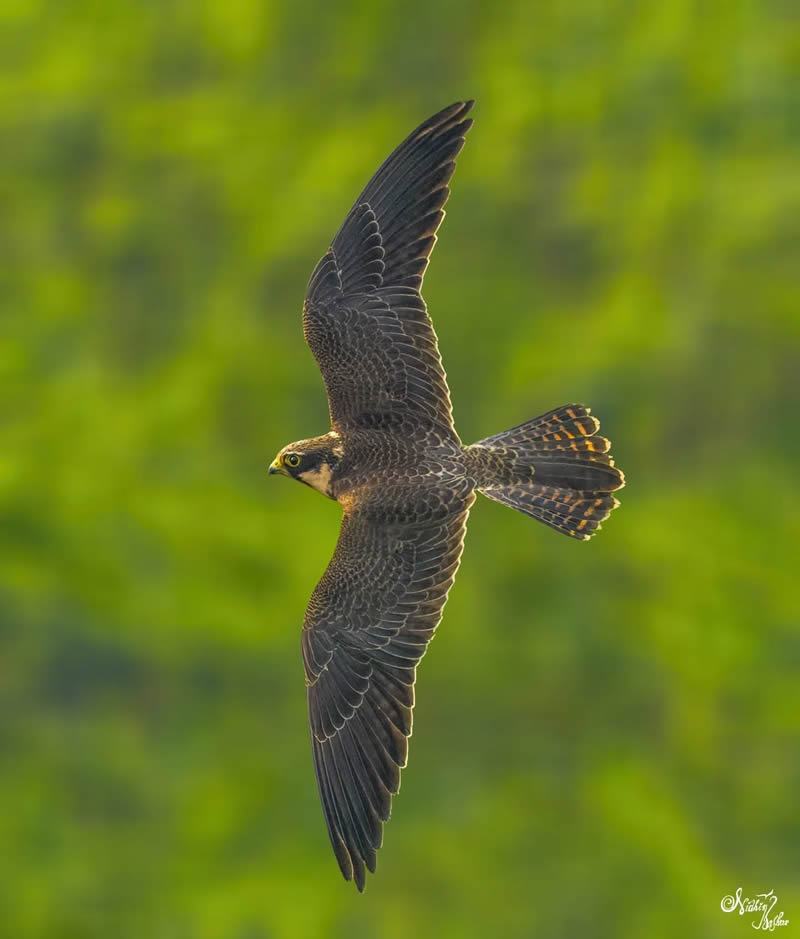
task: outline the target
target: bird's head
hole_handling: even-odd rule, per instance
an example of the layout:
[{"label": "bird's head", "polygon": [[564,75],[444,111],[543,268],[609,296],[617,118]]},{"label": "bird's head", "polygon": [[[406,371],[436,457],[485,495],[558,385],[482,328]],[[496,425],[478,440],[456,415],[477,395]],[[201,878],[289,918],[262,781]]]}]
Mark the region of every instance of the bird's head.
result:
[{"label": "bird's head", "polygon": [[338,435],[332,432],[323,436],[293,443],[286,446],[279,452],[269,468],[269,474],[282,474],[310,486],[329,498],[335,498],[331,485],[334,472],[343,454],[339,441]]}]

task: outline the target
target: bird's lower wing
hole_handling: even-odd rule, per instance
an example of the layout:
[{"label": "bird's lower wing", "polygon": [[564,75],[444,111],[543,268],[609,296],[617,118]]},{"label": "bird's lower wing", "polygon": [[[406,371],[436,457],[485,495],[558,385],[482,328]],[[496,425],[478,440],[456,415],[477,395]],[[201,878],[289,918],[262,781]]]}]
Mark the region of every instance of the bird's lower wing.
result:
[{"label": "bird's lower wing", "polygon": [[345,515],[335,555],[309,602],[302,638],[315,771],[330,839],[342,873],[363,890],[366,870],[375,871],[376,851],[381,846],[383,823],[390,816],[391,796],[399,790],[400,770],[407,762],[407,739],[411,732],[416,668],[439,622],[460,561],[468,513],[475,496],[470,492],[427,489],[409,492],[391,505],[370,505]]}]

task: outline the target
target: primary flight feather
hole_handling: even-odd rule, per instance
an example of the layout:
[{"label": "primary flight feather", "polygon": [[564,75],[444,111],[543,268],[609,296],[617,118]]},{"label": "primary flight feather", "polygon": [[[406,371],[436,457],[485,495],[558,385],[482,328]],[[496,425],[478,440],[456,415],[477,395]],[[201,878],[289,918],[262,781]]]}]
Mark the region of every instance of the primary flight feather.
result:
[{"label": "primary flight feather", "polygon": [[319,366],[327,390],[331,428],[327,434],[284,446],[269,469],[301,481],[340,503],[344,516],[335,553],[308,605],[302,635],[314,767],[331,844],[344,877],[364,889],[366,869],[375,872],[376,855],[406,761],[412,722],[416,669],[439,622],[460,561],[468,513],[478,491],[578,540],[590,539],[618,503],[611,493],[625,483],[594,418],[582,405],[568,405],[465,448],[455,430],[448,387],[433,327],[421,294],[422,281],[450,193],[449,182],[472,122],[467,116],[473,101],[452,104],[423,123],[389,156],[360,195],[310,279],[303,311],[304,334]]}]

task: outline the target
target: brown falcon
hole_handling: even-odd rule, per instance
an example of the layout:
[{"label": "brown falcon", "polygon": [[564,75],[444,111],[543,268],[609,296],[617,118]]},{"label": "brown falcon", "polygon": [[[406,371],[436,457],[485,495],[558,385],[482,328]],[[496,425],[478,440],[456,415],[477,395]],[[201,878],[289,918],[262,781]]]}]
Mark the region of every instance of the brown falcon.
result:
[{"label": "brown falcon", "polygon": [[613,465],[608,439],[595,435],[600,423],[581,405],[567,405],[470,446],[463,446],[454,426],[449,393],[435,333],[420,290],[444,211],[455,163],[471,124],[471,101],[451,105],[420,125],[386,160],[357,199],[328,250],[311,275],[303,310],[304,334],[322,373],[328,396],[331,431],[284,447],[269,468],[313,487],[341,504],[344,516],[335,552],[307,607],[302,636],[314,766],[329,836],[343,876],[363,890],[366,869],[375,872],[376,854],[407,757],[417,667],[438,624],[460,561],[468,513],[478,491],[578,540],[590,539],[618,503],[611,493],[624,485],[623,473]]}]

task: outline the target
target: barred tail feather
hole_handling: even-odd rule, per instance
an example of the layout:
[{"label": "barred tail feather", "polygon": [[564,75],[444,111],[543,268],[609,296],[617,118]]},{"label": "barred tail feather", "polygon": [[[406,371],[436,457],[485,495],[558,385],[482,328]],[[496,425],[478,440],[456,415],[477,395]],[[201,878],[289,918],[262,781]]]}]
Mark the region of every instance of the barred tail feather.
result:
[{"label": "barred tail feather", "polygon": [[590,538],[619,503],[610,493],[624,486],[624,475],[614,464],[608,439],[596,435],[599,423],[585,406],[569,404],[504,432],[485,439],[468,448],[479,489],[489,498],[535,518],[554,529],[581,540]]},{"label": "barred tail feather", "polygon": [[[527,487],[507,487],[481,490],[488,498],[521,512],[540,521],[549,527],[580,540],[587,540],[593,536],[610,514],[620,503],[615,497],[603,494],[567,491],[547,486],[532,485]],[[563,501],[565,493],[575,498],[570,502]]]},{"label": "barred tail feather", "polygon": [[573,404],[556,409],[479,442],[487,446],[497,442],[503,445],[512,445],[529,441],[571,439],[578,437],[590,437],[596,433],[600,425],[598,420],[591,413],[590,409],[582,405]]}]

